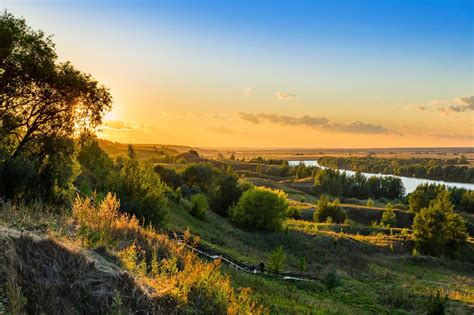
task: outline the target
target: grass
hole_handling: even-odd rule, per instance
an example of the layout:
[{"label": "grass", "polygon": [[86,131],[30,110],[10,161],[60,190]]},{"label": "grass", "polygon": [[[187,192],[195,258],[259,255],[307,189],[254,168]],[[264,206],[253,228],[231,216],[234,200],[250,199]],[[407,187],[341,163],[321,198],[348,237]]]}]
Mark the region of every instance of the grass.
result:
[{"label": "grass", "polygon": [[[142,227],[136,218],[119,212],[119,202],[110,194],[97,205],[88,199],[77,198],[72,207],[72,216],[64,216],[59,229],[50,229],[39,236],[30,232],[24,235],[18,226],[31,227],[31,217],[24,215],[22,210],[3,203],[1,207],[15,209],[12,213],[17,213],[19,225],[15,224],[15,229],[0,227],[0,250],[6,255],[0,255],[0,296],[6,295],[6,308],[12,313],[76,313],[105,313],[117,308],[123,312],[130,313],[138,309],[148,313],[263,314],[266,310],[254,301],[248,288],[234,288],[229,278],[220,271],[220,262],[205,263],[183,245],[171,240],[168,236],[157,232],[151,227]],[[44,214],[44,222],[55,223],[47,210]],[[193,241],[189,234],[184,243]]]},{"label": "grass", "polygon": [[[224,218],[212,212],[208,212],[204,220],[198,220],[179,205],[171,204],[171,211],[166,228],[183,231],[189,228],[191,233],[200,237],[201,242],[233,257],[254,264],[264,262],[267,266],[271,254],[277,247],[282,246],[287,256],[286,267],[290,271],[297,271],[302,257],[307,261],[306,271],[321,278],[335,270],[343,285],[330,292],[319,282],[297,282],[251,275],[240,272],[224,265],[220,267],[189,257],[163,235],[151,229],[142,228],[131,218],[126,218],[108,208],[101,210],[100,206],[86,205],[83,215],[75,211],[75,221],[80,227],[77,231],[68,211],[56,211],[38,204],[26,209],[0,201],[0,224],[16,228],[47,232],[78,247],[87,247],[98,250],[103,248],[102,256],[126,269],[138,285],[144,288],[152,288],[154,299],[166,298],[170,305],[189,311],[202,308],[204,303],[217,308],[226,305],[226,311],[238,312],[239,304],[257,308],[253,301],[259,302],[273,314],[400,314],[425,313],[427,300],[440,288],[448,294],[447,312],[455,314],[471,314],[474,306],[474,263],[454,259],[411,256],[413,244],[410,230],[380,228],[358,224],[332,224],[290,219],[286,221],[287,231],[269,232],[248,232],[235,228]],[[123,291],[110,291],[110,306],[127,307],[130,302]],[[291,204],[303,209],[313,204],[297,201],[300,193],[289,190],[284,183],[273,183],[272,188],[283,189],[292,195]],[[10,294],[21,306],[26,290],[10,290]],[[467,247],[472,252],[465,252],[464,257],[472,256],[473,244],[471,239]],[[252,293],[239,291],[240,287],[249,287]],[[160,247],[158,251],[153,251],[153,244]],[[0,293],[0,298],[6,294],[3,288]],[[360,211],[380,211],[372,209],[364,209]],[[268,184],[258,178],[260,184]]]},{"label": "grass", "polygon": [[[201,242],[210,245],[223,252],[241,260],[256,264],[263,262],[267,264],[271,254],[278,246],[282,245],[287,255],[287,269],[297,271],[301,255],[307,260],[307,271],[322,277],[332,270],[336,270],[342,281],[342,286],[331,293],[326,291],[321,283],[307,284],[247,275],[225,266],[221,269],[230,275],[235,286],[249,286],[258,300],[268,307],[271,313],[290,314],[373,314],[388,313],[395,314],[424,313],[429,295],[434,293],[438,289],[445,289],[450,299],[447,307],[448,311],[466,314],[470,312],[474,303],[471,289],[474,279],[473,264],[463,261],[426,257],[411,257],[413,245],[410,230],[392,229],[392,236],[389,229],[342,225],[344,231],[340,233],[341,225],[325,224],[298,220],[286,220],[285,225],[289,226],[288,232],[255,233],[243,231],[234,227],[224,218],[209,212],[204,221],[197,220],[181,209],[175,209],[171,215],[169,227],[179,230],[189,228],[191,232],[201,237]],[[344,229],[358,229],[371,230],[367,235]]]}]

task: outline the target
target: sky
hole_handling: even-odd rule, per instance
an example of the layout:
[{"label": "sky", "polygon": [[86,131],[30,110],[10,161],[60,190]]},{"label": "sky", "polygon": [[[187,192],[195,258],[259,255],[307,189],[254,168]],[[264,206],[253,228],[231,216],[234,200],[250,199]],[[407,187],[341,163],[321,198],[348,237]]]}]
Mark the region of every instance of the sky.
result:
[{"label": "sky", "polygon": [[359,0],[291,1],[188,0],[144,1],[0,0],[0,7],[19,17],[23,17],[31,27],[52,34],[60,61],[70,61],[79,69],[88,73],[109,88],[114,100],[113,109],[107,114],[98,136],[114,141],[132,143],[176,144],[206,147],[290,147],[306,148],[411,147],[435,147],[474,146],[474,1]]}]

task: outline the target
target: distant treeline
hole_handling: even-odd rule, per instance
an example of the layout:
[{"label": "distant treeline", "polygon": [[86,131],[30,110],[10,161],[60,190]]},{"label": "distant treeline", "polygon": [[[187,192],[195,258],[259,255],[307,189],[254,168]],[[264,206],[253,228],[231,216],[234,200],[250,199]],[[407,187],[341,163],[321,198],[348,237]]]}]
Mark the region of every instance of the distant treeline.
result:
[{"label": "distant treeline", "polygon": [[399,178],[390,176],[386,177],[376,176],[366,177],[358,173],[354,175],[348,175],[344,172],[340,172],[330,169],[320,169],[318,168],[314,170],[313,174],[315,181],[315,190],[317,194],[327,194],[338,197],[369,198],[376,198],[399,199],[404,198],[405,189],[402,182]]},{"label": "distant treeline", "polygon": [[461,158],[449,159],[445,160],[439,159],[415,158],[407,159],[385,158],[361,157],[323,157],[319,159],[320,165],[333,168],[363,172],[387,174],[410,177],[468,183],[474,183],[474,168],[467,167],[468,161],[463,155]]}]

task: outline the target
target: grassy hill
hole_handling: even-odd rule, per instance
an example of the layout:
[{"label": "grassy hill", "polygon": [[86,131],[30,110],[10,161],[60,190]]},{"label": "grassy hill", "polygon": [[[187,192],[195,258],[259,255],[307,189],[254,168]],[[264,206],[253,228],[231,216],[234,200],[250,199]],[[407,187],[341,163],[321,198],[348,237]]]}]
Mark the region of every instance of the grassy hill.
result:
[{"label": "grassy hill", "polygon": [[447,306],[450,311],[465,314],[472,312],[474,305],[474,282],[473,273],[474,261],[468,262],[411,255],[413,245],[410,235],[376,233],[365,235],[354,233],[337,232],[338,226],[334,230],[331,225],[295,220],[286,220],[287,232],[248,232],[235,228],[224,218],[210,212],[204,221],[198,220],[182,209],[176,208],[169,220],[169,227],[178,230],[190,229],[191,233],[200,236],[201,242],[235,258],[254,264],[262,262],[267,263],[273,250],[282,245],[287,255],[287,270],[298,271],[301,259],[306,261],[306,271],[324,278],[330,271],[337,271],[343,286],[331,292],[327,291],[323,283],[310,283],[279,280],[246,274],[224,266],[223,271],[230,275],[235,286],[249,286],[256,296],[275,313],[285,314],[292,313],[318,313],[325,314],[350,313],[354,314],[407,313],[424,313],[428,296],[441,288],[447,292],[451,300]]}]

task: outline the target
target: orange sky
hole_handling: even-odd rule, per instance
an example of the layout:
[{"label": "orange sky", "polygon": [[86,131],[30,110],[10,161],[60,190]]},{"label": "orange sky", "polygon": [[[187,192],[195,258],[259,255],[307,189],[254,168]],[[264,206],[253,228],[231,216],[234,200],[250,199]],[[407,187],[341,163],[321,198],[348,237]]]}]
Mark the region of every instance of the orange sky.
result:
[{"label": "orange sky", "polygon": [[107,116],[99,136],[110,140],[128,143],[152,143],[215,147],[380,147],[474,146],[474,93],[472,37],[472,18],[462,6],[441,2],[411,7],[410,2],[399,3],[400,7],[387,7],[378,2],[344,11],[329,2],[314,2],[308,7],[282,2],[270,7],[263,3],[250,8],[236,2],[207,2],[202,6],[194,6],[188,1],[172,1],[144,2],[139,5],[124,2],[22,1],[3,1],[4,6],[15,15],[23,16],[32,27],[53,35],[60,61],[68,60],[109,87],[114,99],[114,108]]}]

